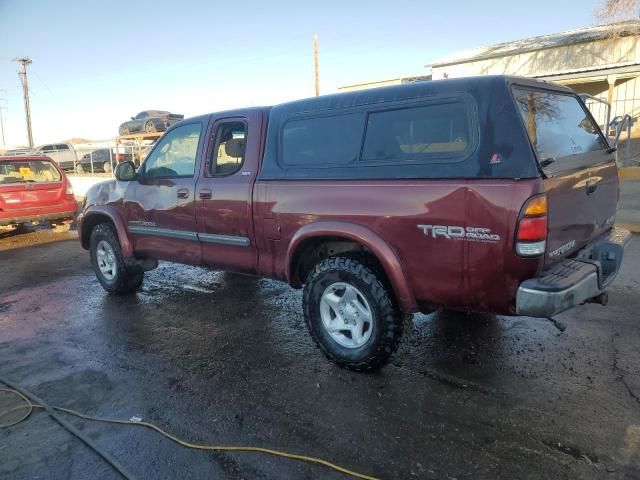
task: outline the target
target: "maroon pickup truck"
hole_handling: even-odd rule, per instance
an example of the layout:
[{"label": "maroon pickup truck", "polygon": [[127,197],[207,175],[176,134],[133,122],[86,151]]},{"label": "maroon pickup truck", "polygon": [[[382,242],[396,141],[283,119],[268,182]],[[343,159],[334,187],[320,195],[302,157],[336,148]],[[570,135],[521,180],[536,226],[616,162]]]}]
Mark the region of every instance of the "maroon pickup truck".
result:
[{"label": "maroon pickup truck", "polygon": [[137,171],[127,162],[118,165],[115,180],[96,185],[88,192],[79,227],[82,246],[89,250],[96,276],[107,291],[120,294],[139,290],[145,271],[155,267],[159,259],[276,278],[303,289],[304,315],[313,339],[331,361],[358,372],[384,365],[397,347],[408,314],[445,308],[547,318],[584,302],[606,303],[606,288],[618,272],[630,233],[614,226],[619,190],[613,152],[581,99],[568,88],[535,80],[497,76],[428,82],[319,97],[269,107],[234,110],[187,119],[171,126]]}]

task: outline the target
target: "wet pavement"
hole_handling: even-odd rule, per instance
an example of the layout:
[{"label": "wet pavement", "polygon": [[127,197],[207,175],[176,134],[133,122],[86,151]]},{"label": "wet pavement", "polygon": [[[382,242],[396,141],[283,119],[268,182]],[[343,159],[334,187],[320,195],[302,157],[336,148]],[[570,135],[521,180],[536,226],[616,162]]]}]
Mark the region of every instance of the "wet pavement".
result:
[{"label": "wet pavement", "polygon": [[[20,235],[0,233],[0,375],[24,386],[49,403],[100,416],[124,418],[139,416],[185,439],[200,443],[252,445],[321,457],[358,471],[388,479],[437,479],[640,478],[640,244],[640,238],[634,238],[621,273],[610,291],[610,306],[586,305],[558,317],[568,328],[562,333],[552,323],[535,319],[441,312],[416,317],[391,365],[374,374],[354,374],[330,365],[313,345],[302,321],[300,293],[279,282],[165,263],[146,275],[143,291],[131,297],[107,296],[92,274],[87,253],[79,245],[74,233],[56,234],[44,229]],[[185,449],[143,428],[87,422],[69,416],[69,420],[141,479],[345,479],[350,477],[320,467],[254,453],[209,453]],[[0,432],[0,479],[59,478],[119,478],[103,461],[39,410],[25,422]],[[0,392],[0,410],[9,399]]]}]

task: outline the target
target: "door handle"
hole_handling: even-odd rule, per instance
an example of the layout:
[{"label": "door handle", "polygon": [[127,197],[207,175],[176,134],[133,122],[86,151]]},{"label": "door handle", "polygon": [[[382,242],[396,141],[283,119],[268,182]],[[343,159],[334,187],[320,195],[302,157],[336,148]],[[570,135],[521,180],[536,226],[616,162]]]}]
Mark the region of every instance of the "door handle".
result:
[{"label": "door handle", "polygon": [[199,198],[202,199],[211,199],[212,197],[212,191],[209,189],[201,189],[199,192]]},{"label": "door handle", "polygon": [[597,186],[599,181],[598,179],[588,179],[586,183],[586,194],[589,195],[593,193],[597,190]]},{"label": "door handle", "polygon": [[185,188],[182,188],[177,190],[177,198],[182,199],[187,199],[189,196],[189,190]]}]

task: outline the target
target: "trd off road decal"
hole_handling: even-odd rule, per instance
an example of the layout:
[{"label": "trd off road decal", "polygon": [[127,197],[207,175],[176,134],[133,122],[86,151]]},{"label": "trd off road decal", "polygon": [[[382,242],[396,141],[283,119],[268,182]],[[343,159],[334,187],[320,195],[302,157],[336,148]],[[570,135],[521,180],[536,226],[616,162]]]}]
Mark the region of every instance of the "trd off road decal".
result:
[{"label": "trd off road decal", "polygon": [[457,226],[435,225],[426,225],[420,224],[416,226],[427,236],[434,238],[438,238],[440,237],[448,239],[473,241],[493,243],[502,240],[498,234],[492,233],[491,229],[480,227],[467,227]]}]

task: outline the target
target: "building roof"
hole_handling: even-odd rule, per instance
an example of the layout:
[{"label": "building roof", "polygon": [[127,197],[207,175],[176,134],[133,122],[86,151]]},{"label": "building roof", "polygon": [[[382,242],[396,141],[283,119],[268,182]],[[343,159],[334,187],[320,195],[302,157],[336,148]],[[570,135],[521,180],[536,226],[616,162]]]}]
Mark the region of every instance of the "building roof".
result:
[{"label": "building roof", "polygon": [[601,25],[588,27],[513,41],[459,51],[430,63],[426,67],[437,67],[504,56],[555,47],[568,45],[603,39],[612,36],[627,36],[640,34],[640,20],[632,20],[613,24]]},{"label": "building roof", "polygon": [[432,76],[430,71],[426,72],[414,75],[407,75],[379,80],[375,80],[340,86],[337,87],[338,90],[363,88],[370,88],[397,84],[412,83],[418,81],[432,80]]}]

